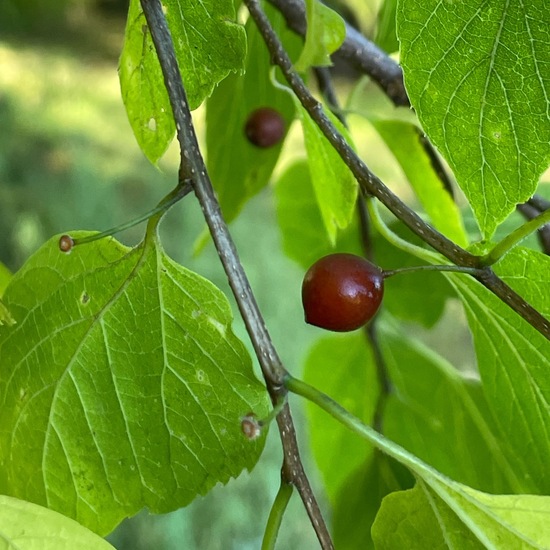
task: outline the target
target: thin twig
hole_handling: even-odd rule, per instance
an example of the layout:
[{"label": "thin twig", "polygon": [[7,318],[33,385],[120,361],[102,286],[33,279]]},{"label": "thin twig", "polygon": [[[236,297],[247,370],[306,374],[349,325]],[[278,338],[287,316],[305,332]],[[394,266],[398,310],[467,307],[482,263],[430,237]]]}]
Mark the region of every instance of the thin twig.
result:
[{"label": "thin twig", "polygon": [[[517,210],[528,220],[534,219],[542,212],[549,208],[550,208],[550,202],[546,208],[539,208],[540,206],[544,206],[547,201],[538,197],[534,197],[528,201],[528,202],[517,206]],[[546,255],[550,255],[550,223],[541,227],[537,231],[537,237],[542,250]]]},{"label": "thin twig", "polygon": [[[379,178],[373,174],[341,135],[326,115],[321,104],[314,98],[300,77],[293,68],[292,63],[257,0],[243,0],[262,35],[271,55],[273,62],[279,66],[286,80],[307,112],[349,168],[366,194],[376,197],[399,219],[424,241],[457,265],[467,267],[480,267],[480,257],[473,255],[445,237],[428,224],[391,192]],[[476,277],[483,285],[496,295],[548,339],[550,339],[550,321],[546,318],[492,272],[486,269],[482,277]]]},{"label": "thin twig", "polygon": [[[190,180],[200,204],[219,256],[253,345],[265,379],[267,388],[273,404],[277,404],[287,391],[282,382],[287,373],[273,344],[243,268],[227,225],[223,217],[202,157],[194,129],[190,110],[175,54],[172,40],[160,0],[140,0],[142,5],[161,66],[175,121],[181,156],[180,179]],[[297,488],[323,549],[333,550],[331,539],[301,462],[292,417],[287,403],[277,418],[284,455],[284,470],[287,476],[286,480]]]}]

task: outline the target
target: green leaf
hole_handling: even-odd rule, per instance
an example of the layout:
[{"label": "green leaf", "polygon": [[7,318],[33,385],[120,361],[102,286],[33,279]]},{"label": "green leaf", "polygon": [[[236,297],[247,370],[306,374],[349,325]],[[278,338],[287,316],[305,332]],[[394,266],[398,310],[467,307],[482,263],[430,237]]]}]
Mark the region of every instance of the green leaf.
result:
[{"label": "green leaf", "polygon": [[10,280],[12,276],[11,272],[8,270],[2,262],[0,262],[0,325],[6,324],[11,325],[15,324],[15,321],[11,315],[8,309],[2,301],[1,299]]},{"label": "green leaf", "polygon": [[[270,80],[271,59],[264,42],[253,21],[249,20],[246,27],[248,38],[248,53],[246,63],[246,71],[244,75],[231,75],[221,82],[207,102],[206,125],[207,165],[212,182],[215,188],[226,220],[231,221],[236,217],[245,202],[267,185],[279,156],[283,142],[272,147],[263,149],[253,146],[245,136],[244,128],[249,115],[255,109],[261,107],[270,107],[278,111],[289,126],[294,116],[295,106],[289,95],[274,87]],[[274,28],[279,36],[284,42],[287,52],[297,52],[300,42],[299,36],[289,31],[284,20],[278,11],[266,4],[266,11]]]},{"label": "green leaf", "polygon": [[139,146],[152,164],[156,164],[166,151],[175,134],[175,125],[167,92],[164,84],[160,65],[139,0],[131,0],[124,41],[119,64],[119,74],[122,97],[127,113],[129,121]]},{"label": "green leaf", "polygon": [[[300,104],[299,112],[302,123],[311,179],[327,235],[331,243],[335,243],[338,229],[343,229],[348,226],[354,214],[358,190],[358,185],[353,175],[347,166],[322,133],[316,124]],[[342,125],[331,113],[326,113],[348,142],[352,143],[348,133]]]},{"label": "green leaf", "polygon": [[[349,335],[327,337],[318,341],[310,351],[305,364],[304,377],[308,382],[325,391],[332,397],[367,423],[372,421],[379,390],[373,356],[362,333]],[[372,453],[372,446],[364,441],[350,436],[346,428],[330,419],[327,423],[326,415],[318,408],[308,403],[307,412],[312,451],[325,482],[325,490],[332,501],[348,477],[361,466]],[[353,384],[348,383],[353,379]]]},{"label": "green leaf", "polygon": [[499,433],[487,404],[479,381],[466,378],[433,351],[384,324],[380,328],[379,340],[382,353],[395,391],[389,396],[384,413],[384,432],[388,437],[440,471],[456,480],[476,488],[494,493],[520,492],[532,489],[532,485],[524,482],[507,456],[515,451],[509,449],[506,440],[499,439]]},{"label": "green leaf", "polygon": [[334,11],[317,0],[306,0],[307,28],[305,42],[301,55],[295,65],[297,71],[302,72],[313,66],[328,66],[332,65],[330,55],[338,49],[344,41],[346,34],[346,30],[344,20]]},{"label": "green leaf", "polygon": [[[195,0],[163,0],[163,6],[169,26],[186,92],[191,109],[197,108],[212,92],[215,86],[231,72],[243,71],[246,52],[246,37],[243,27],[235,23],[235,10],[232,0],[221,0],[208,6]],[[146,21],[138,0],[131,0],[119,70],[122,95],[130,123],[140,147],[151,162],[155,164],[161,158],[174,136],[175,125],[159,62]]]},{"label": "green leaf", "polygon": [[504,548],[508,549],[547,548],[550,541],[550,498],[530,495],[488,495],[463,486],[460,493],[454,494],[456,509],[452,510],[441,497],[423,483],[419,483],[414,489],[389,495],[383,502],[372,531],[377,549],[391,550],[405,548],[417,549],[434,548],[458,548],[463,549]]},{"label": "green leaf", "polygon": [[392,53],[399,50],[399,45],[396,33],[396,18],[397,0],[384,0],[377,15],[377,24],[375,40],[378,45],[388,53]]},{"label": "green leaf", "polygon": [[3,549],[10,550],[114,550],[110,544],[73,520],[53,511],[34,504],[6,496],[0,496],[0,537]]},{"label": "green leaf", "polygon": [[[550,470],[547,465],[550,451],[550,342],[522,318],[479,283],[471,278],[452,274],[449,278],[464,304],[473,336],[479,369],[486,398],[503,438],[507,440],[515,452],[512,458],[516,471],[523,473],[525,483],[533,487],[532,492],[548,493],[550,489]],[[521,294],[529,298],[533,306],[547,314],[550,310],[550,258],[531,250],[518,247],[510,252],[497,266],[499,275]]]},{"label": "green leaf", "polygon": [[12,275],[8,268],[1,262],[0,263],[0,297],[2,297],[5,291],[12,276]]},{"label": "green leaf", "polygon": [[372,528],[372,536],[377,550],[396,550],[404,548],[416,550],[447,548],[459,548],[463,550],[486,548],[460,523],[455,513],[445,506],[439,498],[420,483],[414,488],[406,491],[393,493],[389,495],[384,499]]},{"label": "green leaf", "polygon": [[497,227],[513,210],[516,204],[527,200],[535,191],[538,180],[550,162],[550,112],[547,105],[550,92],[550,42],[547,35],[547,21],[541,16],[548,9],[544,0],[525,2],[498,0],[487,2],[472,0],[453,2],[403,0],[398,8],[397,27],[406,86],[412,103],[427,134],[448,161],[472,206],[485,238],[489,239]]},{"label": "green leaf", "polygon": [[388,146],[399,163],[416,194],[422,206],[428,215],[434,227],[447,237],[463,247],[467,246],[468,242],[459,208],[437,175],[425,150],[420,143],[421,133],[415,125],[400,121],[380,121],[372,122],[379,134]]},{"label": "green leaf", "polygon": [[12,328],[0,327],[1,374],[0,379],[0,492],[49,506],[103,535],[113,529],[122,519],[147,506],[152,512],[166,512],[182,507],[220,482],[224,483],[256,463],[264,443],[245,440],[240,431],[240,417],[252,410],[261,416],[267,413],[266,391],[253,375],[250,357],[231,329],[231,309],[224,295],[208,281],[168,259],[153,235],[144,244],[131,250],[108,238],[75,248],[69,255],[59,252],[57,236],[44,245],[12,279],[4,298],[18,324]]}]

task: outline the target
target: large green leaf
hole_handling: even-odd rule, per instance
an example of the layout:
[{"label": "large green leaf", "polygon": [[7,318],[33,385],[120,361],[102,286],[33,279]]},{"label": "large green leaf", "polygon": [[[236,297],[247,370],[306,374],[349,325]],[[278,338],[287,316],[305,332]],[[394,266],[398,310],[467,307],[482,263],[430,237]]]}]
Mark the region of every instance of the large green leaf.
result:
[{"label": "large green leaf", "polygon": [[[294,103],[288,94],[274,87],[270,81],[271,59],[264,42],[253,21],[249,20],[246,26],[248,37],[248,50],[245,75],[230,75],[218,85],[207,102],[206,127],[207,161],[208,169],[226,220],[230,221],[235,218],[246,201],[267,185],[282,148],[282,143],[264,149],[253,146],[245,136],[244,129],[248,117],[253,110],[262,107],[270,107],[281,113],[288,127],[293,119],[295,110]],[[284,20],[278,11],[266,5],[266,11],[270,16],[270,21],[290,54],[298,50],[300,40],[297,35],[289,31]]]},{"label": "large green leaf", "polygon": [[510,214],[517,203],[527,200],[534,192],[539,178],[550,162],[550,111],[548,107],[550,94],[550,42],[548,38],[548,7],[545,0],[466,0],[458,2],[443,2],[439,0],[402,0],[398,8],[397,31],[401,46],[401,56],[408,93],[425,131],[446,158],[472,206],[484,236],[490,238],[498,224]]},{"label": "large green leaf", "polygon": [[[243,27],[235,23],[235,8],[232,0],[220,0],[206,4],[198,0],[163,0],[162,4],[166,15],[190,106],[194,110],[211,94],[215,86],[231,72],[243,71],[246,52],[246,36]],[[122,95],[130,123],[139,145],[151,162],[156,163],[166,150],[174,136],[175,126],[160,66],[152,40],[139,0],[131,0],[119,70]]]},{"label": "large green leaf", "polygon": [[[323,390],[353,413],[368,423],[372,421],[379,390],[372,353],[363,334],[358,333],[350,335],[326,337],[317,342],[310,352],[306,360],[304,378],[313,385]],[[347,429],[334,421],[327,421],[325,414],[312,404],[308,404],[307,413],[313,454],[325,481],[325,491],[333,501],[348,477],[359,468],[363,466],[372,453],[372,446],[364,441],[350,436]]]},{"label": "large green leaf", "polygon": [[253,375],[250,358],[242,343],[233,335],[231,309],[224,295],[207,280],[168,259],[153,234],[141,246],[130,250],[110,238],[77,247],[69,254],[60,253],[56,239],[49,240],[14,276],[4,297],[18,325],[0,328],[0,492],[51,507],[99,533],[106,534],[125,517],[147,506],[152,512],[167,512],[190,503],[196,496],[254,466],[264,443],[245,441],[240,431],[240,418],[251,410],[265,415],[267,401],[264,389]]},{"label": "large green leaf", "polygon": [[72,520],[56,512],[34,504],[6,496],[0,496],[0,548],[7,550],[113,550],[112,546],[103,539]]},{"label": "large green leaf", "polygon": [[523,492],[536,489],[517,472],[508,457],[514,450],[510,449],[506,440],[501,438],[486,402],[479,381],[465,378],[441,357],[418,342],[409,338],[403,333],[385,326],[379,337],[381,348],[395,391],[389,396],[384,415],[384,434],[440,471],[456,480],[476,488],[494,493]]},{"label": "large green leaf", "polygon": [[[479,369],[487,401],[497,422],[503,438],[507,440],[515,452],[512,458],[516,471],[521,472],[526,483],[532,485],[536,492],[546,493],[550,492],[550,471],[548,460],[550,453],[550,342],[521,317],[476,281],[471,278],[452,274],[449,278],[463,301],[473,335]],[[550,308],[550,258],[532,250],[516,247],[497,266],[498,273],[517,291],[528,298],[535,307],[548,315]]]}]

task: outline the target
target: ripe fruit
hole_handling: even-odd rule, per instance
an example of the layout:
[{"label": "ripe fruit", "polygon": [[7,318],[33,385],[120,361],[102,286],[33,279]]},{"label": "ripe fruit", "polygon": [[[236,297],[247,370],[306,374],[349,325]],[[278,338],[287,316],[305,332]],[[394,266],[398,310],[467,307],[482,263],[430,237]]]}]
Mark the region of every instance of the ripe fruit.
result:
[{"label": "ripe fruit", "polygon": [[245,135],[252,144],[258,147],[267,148],[279,143],[283,139],[285,132],[285,121],[279,112],[271,108],[264,107],[256,110],[251,113],[245,125]]},{"label": "ripe fruit", "polygon": [[302,300],[307,323],[332,331],[343,332],[352,331],[366,324],[376,313],[382,300],[384,276],[382,270],[365,259],[355,255],[344,253],[335,253],[322,258],[312,265],[305,275],[302,286]]}]

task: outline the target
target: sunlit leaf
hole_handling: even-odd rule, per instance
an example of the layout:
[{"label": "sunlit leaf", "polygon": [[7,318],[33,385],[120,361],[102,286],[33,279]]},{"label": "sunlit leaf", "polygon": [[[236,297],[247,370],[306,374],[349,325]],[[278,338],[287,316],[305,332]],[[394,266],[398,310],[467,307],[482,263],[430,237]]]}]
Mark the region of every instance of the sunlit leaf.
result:
[{"label": "sunlit leaf", "polygon": [[330,55],[340,47],[346,36],[346,30],[344,20],[334,11],[322,3],[318,0],[306,0],[307,25],[307,29],[304,47],[300,56],[296,64],[296,71],[304,71],[310,67],[315,66],[325,66],[332,65]]},{"label": "sunlit leaf", "polygon": [[12,279],[4,298],[18,325],[0,328],[0,492],[51,507],[104,535],[124,518],[147,506],[152,512],[166,512],[186,505],[198,495],[254,466],[264,443],[245,440],[240,431],[240,418],[251,410],[262,416],[266,411],[265,391],[252,372],[250,357],[231,329],[232,314],[225,296],[208,281],[168,259],[153,235],[140,246],[130,250],[110,238],[77,247],[69,254],[60,253],[56,237],[44,245]]},{"label": "sunlit leaf", "polygon": [[0,496],[0,535],[1,547],[7,550],[101,550],[113,550],[112,546],[103,539],[72,520],[58,513],[43,507],[7,496]]},{"label": "sunlit leaf", "polygon": [[[231,72],[241,72],[244,68],[246,49],[246,36],[243,27],[235,23],[235,9],[232,0],[220,0],[208,7],[202,2],[195,0],[163,0],[163,7],[167,19],[187,96],[191,109],[197,108],[212,92],[215,86]],[[161,158],[174,136],[175,125],[159,62],[139,0],[131,0],[119,68],[122,96],[133,131],[142,150],[151,162],[155,163]]]},{"label": "sunlit leaf", "polygon": [[[486,398],[496,420],[503,438],[507,439],[516,453],[510,458],[514,461],[516,471],[522,472],[525,483],[532,485],[535,492],[547,493],[550,489],[550,470],[547,465],[550,454],[550,342],[521,317],[475,280],[462,276],[448,275],[464,304],[473,336],[479,369]],[[550,310],[550,258],[529,249],[515,248],[496,267],[499,274],[518,292],[529,299],[538,310],[547,314]]]},{"label": "sunlit leaf", "polygon": [[[354,214],[358,189],[357,183],[351,172],[303,107],[299,106],[299,112],[302,123],[311,179],[327,235],[331,243],[335,243],[337,230],[347,228]],[[351,144],[351,139],[342,124],[333,116],[329,114],[332,121]]]},{"label": "sunlit leaf", "polygon": [[517,203],[527,200],[534,193],[539,178],[550,162],[550,111],[547,106],[550,93],[550,42],[548,38],[548,20],[541,16],[549,11],[545,0],[534,0],[527,2],[500,0],[485,2],[470,0],[455,2],[404,0],[398,5],[397,28],[407,91],[425,131],[449,162],[474,211],[485,238],[490,238],[498,225],[511,213]]},{"label": "sunlit leaf", "polygon": [[493,549],[545,549],[550,543],[550,497],[526,495],[490,495],[476,491],[464,486],[457,486],[455,490],[447,488],[435,491],[424,483],[420,483],[412,490],[394,493],[385,498],[372,530],[377,549],[396,550],[403,548],[420,549],[428,548]]}]

